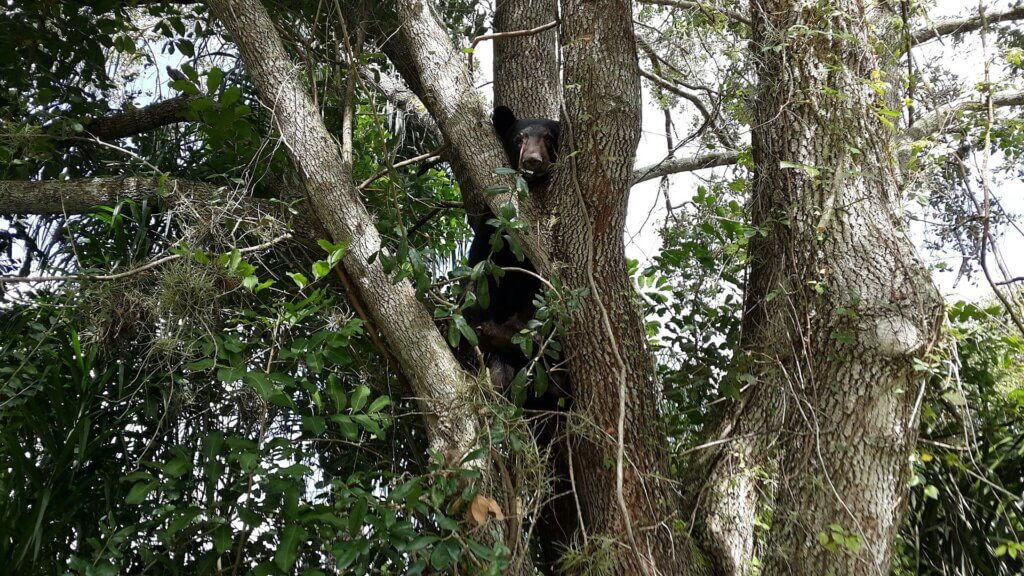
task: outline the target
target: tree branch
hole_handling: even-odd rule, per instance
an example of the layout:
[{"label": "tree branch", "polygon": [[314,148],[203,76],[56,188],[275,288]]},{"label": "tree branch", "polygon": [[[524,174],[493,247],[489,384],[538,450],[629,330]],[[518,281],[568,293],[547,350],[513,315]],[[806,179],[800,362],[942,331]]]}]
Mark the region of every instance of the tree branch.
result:
[{"label": "tree branch", "polygon": [[966,17],[945,19],[937,21],[924,28],[911,32],[911,45],[917,45],[949,34],[961,34],[973,31],[979,30],[983,25],[1024,19],[1024,4],[1007,9],[985,12],[984,18],[979,14],[973,14]]},{"label": "tree branch", "polygon": [[559,22],[557,19],[545,24],[529,29],[525,29],[481,35],[474,38],[468,50],[468,68],[472,70],[472,59],[475,48],[480,42],[490,40],[528,36],[540,33],[558,26]]},{"label": "tree branch", "polygon": [[[633,173],[633,185],[664,176],[715,167],[736,164],[739,154],[731,149],[723,151],[682,158],[669,158],[657,163],[635,169]],[[981,110],[986,105],[983,101],[963,100],[948,104],[921,117],[903,136],[903,146],[941,131],[961,112]],[[1004,91],[993,96],[993,106],[998,107],[1020,106],[1024,105],[1024,90]]]},{"label": "tree branch", "polygon": [[176,202],[184,199],[196,197],[210,198],[218,188],[210,184],[189,180],[170,178],[162,182],[156,177],[110,177],[72,180],[24,181],[0,181],[0,214],[33,214],[40,215],[83,214],[98,206],[113,206],[126,199],[138,201],[159,196],[169,198]]},{"label": "tree branch", "polygon": [[[912,142],[942,131],[956,116],[964,112],[981,110],[985,108],[987,102],[972,100],[961,100],[944,105],[919,118],[912,127],[905,132],[903,141]],[[1024,105],[1024,90],[1013,90],[997,93],[992,96],[992,106],[997,107],[1003,107]]]},{"label": "tree branch", "polygon": [[[166,256],[123,272],[106,275],[72,275],[33,277],[9,276],[0,276],[0,285],[7,283],[28,283],[61,282],[110,281],[121,279],[149,270],[178,259],[185,255],[180,253]],[[291,234],[285,233],[267,242],[238,250],[241,255],[266,250],[278,243],[292,238]]]},{"label": "tree branch", "polygon": [[694,104],[706,121],[711,122],[711,114],[697,95],[683,89],[666,79],[651,72],[649,72],[641,68],[640,74],[663,89],[687,100]]},{"label": "tree branch", "polygon": [[381,239],[351,180],[351,166],[344,162],[334,139],[329,132],[287,55],[266,8],[257,0],[210,0],[209,5],[235,42],[262,101],[274,111],[272,116],[291,159],[296,166],[314,213],[335,242],[347,244],[342,261],[353,282],[356,294],[395,355],[425,416],[428,441],[431,449],[460,461],[476,442],[476,421],[469,402],[472,381],[459,365],[408,281],[395,282],[390,274],[385,273],[377,256],[381,249]]},{"label": "tree branch", "polygon": [[681,158],[669,158],[654,164],[634,169],[632,184],[636,185],[645,181],[673,174],[735,164],[738,158],[738,152],[731,150],[716,152],[696,156]]},{"label": "tree branch", "polygon": [[717,6],[704,4],[700,2],[689,0],[638,0],[641,5],[656,5],[676,8],[691,9],[695,9],[708,14],[720,13],[731,19],[749,26],[751,25],[750,19],[738,12]]},{"label": "tree branch", "polygon": [[[396,0],[395,5],[400,25],[396,33],[390,35],[382,47],[411,88],[416,92],[436,122],[448,145],[446,155],[459,181],[468,218],[475,229],[482,224],[488,212],[497,213],[502,204],[508,202],[515,206],[521,219],[526,225],[515,233],[534,266],[544,275],[550,270],[547,254],[543,249],[537,230],[529,224],[535,222],[531,200],[522,202],[517,198],[513,177],[494,175],[494,168],[508,165],[507,156],[489,122],[489,115],[479,94],[472,85],[467,67],[428,3],[415,0]],[[497,186],[504,187],[508,192],[490,195],[483,191]]]},{"label": "tree branch", "polygon": [[202,96],[182,94],[177,96],[141,107],[89,120],[84,129],[100,140],[112,140],[145,133],[160,127],[185,121],[182,113],[186,111],[191,103],[200,100]]}]

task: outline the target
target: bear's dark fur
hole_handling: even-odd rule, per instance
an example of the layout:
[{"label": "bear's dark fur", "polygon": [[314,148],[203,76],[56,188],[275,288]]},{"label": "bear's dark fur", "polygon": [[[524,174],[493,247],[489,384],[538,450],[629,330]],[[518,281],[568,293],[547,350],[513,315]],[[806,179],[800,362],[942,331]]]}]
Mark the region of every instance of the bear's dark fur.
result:
[{"label": "bear's dark fur", "polygon": [[[512,338],[524,328],[535,313],[534,299],[541,288],[541,282],[531,274],[508,270],[501,278],[488,277],[489,305],[485,308],[476,305],[464,310],[465,319],[478,335],[480,350],[485,356],[494,387],[505,392],[517,371],[526,365],[527,360]],[[500,106],[493,111],[493,125],[505,148],[511,167],[521,171],[531,191],[549,180],[556,162],[560,132],[559,123],[548,119],[519,119],[508,107]],[[486,222],[494,215],[488,214],[474,223],[474,237],[468,255],[468,264],[472,267],[490,258],[492,263],[503,268],[514,267],[536,272],[529,259],[519,260],[505,240],[500,250],[492,254],[491,241],[496,229]]]},{"label": "bear's dark fur", "polygon": [[[537,567],[548,573],[553,573],[562,549],[554,544],[571,542],[577,529],[575,506],[570,494],[568,447],[564,434],[565,413],[571,405],[570,383],[564,376],[550,374],[547,392],[538,395],[528,388],[523,409],[530,416],[529,425],[538,446],[543,450],[549,448],[549,466],[552,474],[553,492],[535,520],[539,556],[536,560]],[[478,336],[480,351],[484,354],[493,385],[502,393],[509,394],[511,382],[519,370],[527,366],[529,360],[513,340],[535,315],[534,299],[543,286],[535,275],[508,270],[501,278],[488,277],[489,306],[485,308],[476,305],[464,310],[464,316]],[[494,127],[503,144],[512,168],[520,170],[532,194],[536,193],[551,180],[558,157],[560,127],[558,122],[550,119],[519,119],[508,107],[498,106],[492,117]],[[468,264],[473,267],[489,258],[500,267],[515,267],[534,272],[534,267],[528,259],[520,261],[505,241],[500,249],[492,254],[491,241],[497,229],[485,222],[494,216],[488,213],[482,218],[470,218],[475,235],[469,251]]]}]

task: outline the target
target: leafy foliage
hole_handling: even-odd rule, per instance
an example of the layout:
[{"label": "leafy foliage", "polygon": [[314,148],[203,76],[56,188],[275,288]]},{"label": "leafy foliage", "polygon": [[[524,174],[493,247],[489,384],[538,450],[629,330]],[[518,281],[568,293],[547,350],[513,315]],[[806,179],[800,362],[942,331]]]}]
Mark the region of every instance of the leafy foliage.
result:
[{"label": "leafy foliage", "polygon": [[910,501],[911,515],[903,530],[898,572],[902,574],[940,575],[953,574],[1019,574],[1024,568],[1020,545],[1023,507],[1019,496],[1024,488],[1024,450],[1021,446],[1024,401],[1024,341],[1004,324],[1004,314],[998,306],[980,306],[961,301],[949,307],[950,337],[948,354],[926,369],[936,370],[928,396],[922,406],[922,438],[915,458]]}]

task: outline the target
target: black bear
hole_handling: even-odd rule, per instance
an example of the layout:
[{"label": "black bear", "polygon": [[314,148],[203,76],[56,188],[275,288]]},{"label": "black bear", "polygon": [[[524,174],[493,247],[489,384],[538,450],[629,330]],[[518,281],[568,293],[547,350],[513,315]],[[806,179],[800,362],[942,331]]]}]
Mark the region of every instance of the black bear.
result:
[{"label": "black bear", "polygon": [[[553,475],[553,496],[545,505],[535,520],[541,556],[536,564],[551,574],[562,550],[554,548],[553,542],[570,543],[576,528],[576,517],[569,479],[567,444],[561,440],[565,412],[571,405],[570,383],[563,375],[550,374],[547,392],[538,395],[527,389],[524,411],[531,413],[530,427],[539,448],[551,447],[549,464]],[[465,310],[464,315],[479,337],[479,349],[484,354],[494,387],[507,395],[515,374],[530,362],[513,339],[536,314],[534,300],[543,286],[535,275],[509,270],[501,278],[488,277],[489,305],[485,308],[475,305]],[[494,127],[506,151],[511,167],[520,171],[532,194],[537,192],[551,180],[558,157],[560,126],[554,119],[518,119],[510,108],[500,106],[495,109],[492,119]],[[498,251],[492,253],[491,240],[497,228],[485,222],[494,216],[488,213],[482,218],[470,218],[475,234],[469,251],[468,264],[474,266],[488,259],[498,266],[519,268],[533,273],[535,269],[528,259],[518,260],[506,241]]]},{"label": "black bear", "polygon": [[[527,359],[512,338],[525,327],[535,312],[534,299],[541,288],[541,283],[534,275],[517,271],[508,271],[501,277],[488,276],[489,305],[485,308],[476,305],[464,310],[465,319],[478,335],[480,350],[484,353],[494,386],[499,390],[506,391],[517,371],[526,365]],[[508,107],[500,106],[495,109],[492,119],[494,127],[504,146],[512,168],[521,171],[531,191],[549,180],[557,158],[560,129],[559,122],[547,119],[519,119]],[[468,264],[472,267],[490,258],[492,263],[502,268],[515,267],[534,273],[534,267],[527,258],[520,262],[505,240],[500,251],[492,253],[491,242],[496,228],[487,222],[494,214],[486,214],[483,218],[470,219],[475,232],[468,256]]]}]

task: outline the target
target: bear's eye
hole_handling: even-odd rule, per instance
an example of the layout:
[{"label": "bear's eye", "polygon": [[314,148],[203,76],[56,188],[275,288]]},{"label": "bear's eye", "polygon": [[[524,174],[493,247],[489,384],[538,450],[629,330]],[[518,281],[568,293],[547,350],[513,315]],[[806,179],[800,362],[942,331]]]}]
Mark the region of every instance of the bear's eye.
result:
[{"label": "bear's eye", "polygon": [[515,137],[514,142],[516,145],[520,145],[525,140],[524,135],[520,134]]}]

